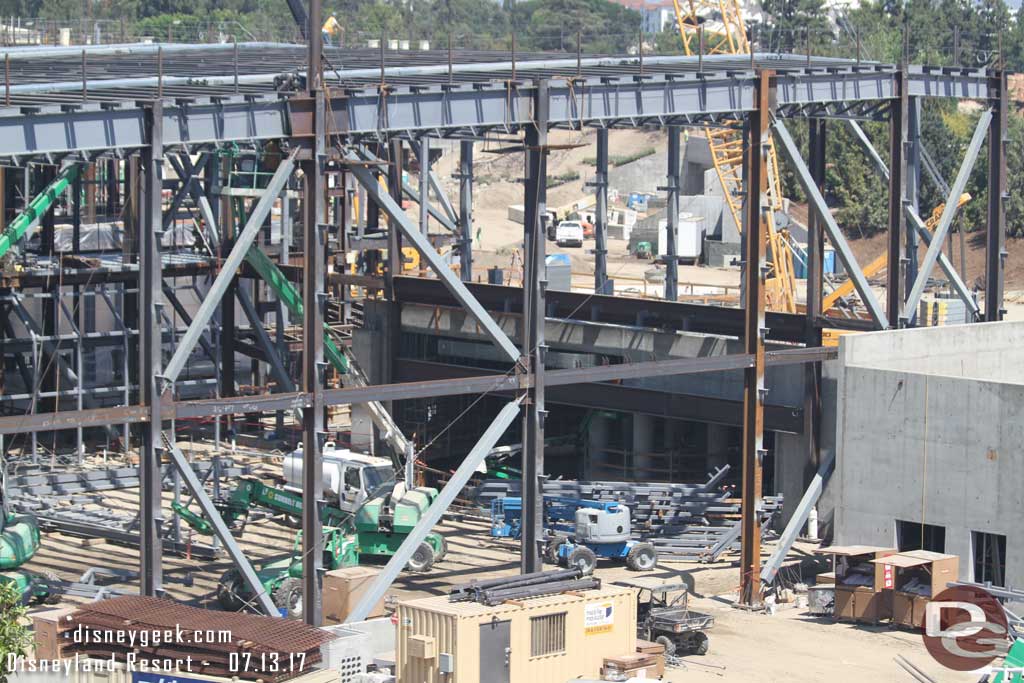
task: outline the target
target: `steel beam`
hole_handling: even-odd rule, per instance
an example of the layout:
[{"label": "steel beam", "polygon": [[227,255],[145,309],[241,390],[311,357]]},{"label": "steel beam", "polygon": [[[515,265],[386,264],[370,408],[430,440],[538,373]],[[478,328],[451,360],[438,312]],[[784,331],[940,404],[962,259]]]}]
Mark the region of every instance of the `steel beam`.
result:
[{"label": "steel beam", "polygon": [[608,186],[608,165],[609,161],[608,144],[609,130],[603,127],[596,130],[596,160],[595,179],[591,184],[595,191],[595,216],[594,227],[595,247],[594,251],[595,263],[595,280],[594,291],[598,294],[613,294],[606,285],[608,280],[607,269]]},{"label": "steel beam", "polygon": [[[905,158],[904,154],[907,143],[907,116],[909,101],[905,86],[905,74],[902,70],[897,76],[896,82],[898,97],[890,104],[889,142],[891,169],[889,174],[887,255],[886,300],[887,317],[890,321],[898,319],[902,302],[901,282],[899,265],[903,239],[903,234],[906,229],[906,219],[904,211],[906,192]],[[862,143],[873,149],[860,127],[851,121],[855,130],[860,132],[863,137]],[[874,163],[882,163],[880,158]]]},{"label": "steel beam", "polygon": [[666,187],[660,188],[666,192],[666,253],[660,256],[666,266],[664,299],[675,302],[678,298],[678,264],[677,245],[679,212],[680,174],[681,157],[680,148],[681,129],[677,126],[669,126],[667,131],[668,141],[668,158],[667,181]]},{"label": "steel beam", "polygon": [[832,471],[835,461],[835,451],[829,451],[827,456],[820,466],[796,508],[780,537],[775,549],[760,571],[760,580],[765,584],[771,584],[788,553],[806,523],[811,509],[817,502]]},{"label": "steel beam", "polygon": [[1008,140],[1008,89],[1006,72],[1000,68],[989,79],[989,101],[994,110],[988,133],[989,158],[988,163],[988,206],[986,230],[985,313],[985,321],[1001,320],[1005,312],[1003,305],[1004,269],[1007,253],[1005,249],[1007,185],[1007,170],[1006,147]]},{"label": "steel beam", "polygon": [[[901,204],[903,213],[910,224],[910,232],[915,233],[914,246],[915,251],[918,238],[927,245],[931,244],[932,234],[918,214],[915,206],[916,200],[911,201],[911,179],[913,175],[909,169],[909,153],[905,158],[907,170],[905,177],[907,182],[903,186],[905,194]],[[978,317],[978,307],[971,292],[946,255],[939,252],[938,263],[963,302],[974,318]],[[860,126],[855,121],[848,121],[859,145],[866,154],[880,176],[886,182],[891,182],[889,168],[881,158]],[[908,141],[904,147],[908,150],[914,146]],[[891,262],[894,253],[890,252],[888,257]],[[898,271],[887,266],[888,272]],[[897,256],[902,252],[896,250]],[[916,259],[913,264],[916,268]],[[890,243],[889,248],[894,248]]]},{"label": "steel beam", "polygon": [[379,602],[419,546],[437,523],[483,461],[519,414],[520,398],[507,404],[499,413],[456,470],[416,525],[368,588],[346,619],[346,624],[365,620],[374,606]]},{"label": "steel beam", "polygon": [[162,261],[160,243],[163,228],[162,197],[163,150],[162,133],[162,103],[156,100],[147,111],[149,147],[144,151],[141,162],[144,178],[143,192],[139,205],[141,211],[139,262],[139,371],[140,403],[149,408],[149,422],[143,425],[140,452],[140,592],[144,595],[158,595],[162,590],[162,470],[159,456],[161,424],[161,389],[158,380],[162,359],[162,334],[158,297],[162,289]]},{"label": "steel beam", "polygon": [[846,239],[831,213],[821,192],[816,185],[810,172],[800,153],[799,149],[782,120],[778,118],[772,127],[775,139],[780,143],[783,150],[796,172],[797,178],[815,212],[822,221],[827,234],[857,291],[875,323],[881,330],[889,327],[889,322],[861,269]]},{"label": "steel beam", "polygon": [[252,592],[253,599],[265,614],[276,617],[279,613],[264,587],[252,565],[246,557],[207,492],[192,466],[181,451],[165,432],[161,432],[160,436],[174,466],[191,492],[206,519],[211,523],[215,535],[223,544],[226,551]]},{"label": "steel beam", "polygon": [[[458,218],[459,228],[460,278],[465,282],[472,282],[473,244],[473,144],[473,140],[464,140],[460,142],[459,172],[458,176],[459,184],[459,213]],[[440,191],[439,196],[444,196]]]},{"label": "steel beam", "polygon": [[[320,510],[323,498],[323,464],[322,445],[325,435],[324,372],[325,367],[324,354],[323,319],[326,296],[324,286],[326,226],[320,224],[324,215],[325,193],[323,170],[326,161],[325,108],[324,91],[318,88],[313,92],[316,102],[314,147],[312,159],[302,162],[304,181],[304,240],[303,297],[306,304],[303,309],[303,389],[310,398],[311,405],[303,414],[303,468],[302,489],[304,505],[302,517],[303,597],[303,619],[308,625],[319,626],[322,620],[323,527]],[[311,16],[318,21],[320,0],[311,0]],[[319,22],[310,26],[318,34]]]},{"label": "steel beam", "polygon": [[[430,137],[424,136],[419,141],[418,155],[420,168],[418,197],[420,230],[424,236],[429,236],[429,224],[431,204],[429,199],[430,189],[429,175]],[[449,221],[450,231],[455,232],[456,226]]]},{"label": "steel beam", "polygon": [[[263,352],[270,367],[272,376],[280,385],[284,392],[291,392],[295,390],[295,385],[283,363],[277,348],[264,327],[256,308],[247,293],[239,287],[236,291],[236,296],[255,336],[259,347]],[[300,411],[296,416],[301,423],[302,416]]]},{"label": "steel beam", "polygon": [[296,148],[281,162],[249,217],[242,231],[237,237],[230,252],[221,264],[221,269],[202,302],[192,322],[179,342],[171,358],[162,374],[164,383],[171,384],[176,380],[197,342],[199,337],[204,331],[259,231],[293,169],[298,150]]},{"label": "steel beam", "polygon": [[[164,296],[174,309],[178,316],[181,317],[186,326],[191,324],[192,318],[188,311],[181,302],[172,286],[165,281],[162,284],[162,291]],[[217,361],[217,357],[212,346],[205,336],[200,335],[198,342],[212,362],[216,365]]]},{"label": "steel beam", "polygon": [[[916,215],[920,215],[921,167],[921,159],[923,147],[921,136],[921,111],[922,103],[920,97],[910,97],[907,112],[908,117],[907,126],[906,172],[907,194],[905,203]],[[905,237],[906,241],[904,249],[904,297],[912,288],[918,274],[919,256],[919,233],[914,230],[908,230]],[[912,325],[917,311],[912,311],[910,321]]]},{"label": "steel beam", "polygon": [[[531,377],[500,374],[436,380],[328,389],[324,391],[324,405],[339,405],[376,401],[388,401],[521,390],[532,386]],[[545,373],[545,385],[549,387],[652,377],[747,369],[753,366],[753,357],[747,354],[733,354],[725,356],[670,359],[599,367],[552,370]],[[163,419],[190,419],[246,413],[309,408],[311,402],[305,392],[283,392],[276,394],[232,398],[162,401]],[[100,426],[105,424],[149,422],[149,410],[143,407],[130,406],[119,408],[106,408],[0,417],[0,434],[9,434]],[[811,349],[797,348],[765,352],[767,367],[827,361],[836,357],[836,349],[820,347]]]},{"label": "steel beam", "polygon": [[932,236],[932,241],[921,264],[920,270],[904,305],[901,320],[901,325],[909,325],[912,317],[911,312],[916,312],[917,307],[939,255],[959,204],[958,200],[965,189],[975,162],[988,132],[989,125],[993,118],[993,112],[990,108],[981,114],[964,159],[952,186],[938,224]]},{"label": "steel beam", "polygon": [[[365,190],[368,197],[383,210],[400,230],[403,236],[415,246],[454,297],[469,311],[496,345],[501,349],[512,362],[519,362],[519,352],[511,341],[436,252],[431,244],[419,231],[416,225],[393,198],[384,191],[376,181],[371,171],[354,163],[349,169],[357,181]],[[351,161],[359,161],[359,156],[350,151],[346,156]]]},{"label": "steel beam", "polygon": [[545,231],[549,100],[548,81],[539,81],[535,90],[536,95],[534,105],[535,125],[526,130],[524,138],[525,152],[523,294],[524,305],[522,347],[524,363],[532,381],[532,386],[528,389],[523,418],[521,572],[525,574],[542,570],[542,558],[540,544],[543,538],[544,522],[542,485],[544,472],[544,423],[546,418],[544,386],[546,288],[547,284],[545,257],[546,238]]},{"label": "steel beam", "polygon": [[[824,232],[816,213],[810,212],[808,218],[806,299],[807,348],[822,347],[822,330],[816,323],[822,314],[824,280],[823,276],[824,262],[823,248]],[[803,431],[809,462],[816,466],[820,457],[821,377],[821,363],[807,363],[802,369],[804,382]],[[825,118],[809,121],[809,145],[810,167],[815,184],[823,193],[826,183],[827,131]]]},{"label": "steel beam", "polygon": [[[746,354],[753,357],[753,365],[744,371],[744,404],[741,497],[741,569],[739,602],[745,605],[759,605],[762,600],[759,574],[761,541],[759,512],[762,490],[763,443],[764,381],[765,365],[766,243],[770,206],[767,201],[769,156],[771,147],[769,118],[771,97],[770,72],[760,71],[757,92],[757,110],[748,116],[745,172],[744,275],[743,279],[745,322],[744,346]],[[818,188],[809,177],[808,184],[815,192]]]}]

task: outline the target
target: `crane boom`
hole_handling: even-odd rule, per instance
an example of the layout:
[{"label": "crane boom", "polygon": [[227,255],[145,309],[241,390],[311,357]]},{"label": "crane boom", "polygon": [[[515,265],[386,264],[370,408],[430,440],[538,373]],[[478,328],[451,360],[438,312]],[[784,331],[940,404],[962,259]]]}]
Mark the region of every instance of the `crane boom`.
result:
[{"label": "crane boom", "polygon": [[[702,51],[706,54],[750,54],[752,49],[743,20],[741,8],[736,0],[672,0],[685,53],[692,56]],[[793,313],[797,310],[792,254],[788,241],[774,226],[774,213],[782,209],[782,196],[775,148],[773,142],[769,148],[768,190],[766,196],[768,206],[767,237],[770,253],[768,263],[769,269],[765,283],[768,308]],[[734,125],[718,128],[704,127],[714,167],[723,191],[727,206],[738,230],[742,230],[742,169],[743,141],[741,129]]]}]

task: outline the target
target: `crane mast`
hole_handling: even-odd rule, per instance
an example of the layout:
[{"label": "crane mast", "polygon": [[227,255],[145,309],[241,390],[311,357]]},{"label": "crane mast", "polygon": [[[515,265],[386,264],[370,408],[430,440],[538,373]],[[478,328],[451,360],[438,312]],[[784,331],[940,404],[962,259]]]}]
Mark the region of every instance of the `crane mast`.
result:
[{"label": "crane mast", "polygon": [[[702,50],[705,55],[750,55],[752,49],[745,27],[739,3],[735,0],[672,0],[685,54],[693,56]],[[767,224],[767,240],[770,250],[766,283],[767,304],[770,309],[785,312],[797,312],[792,252],[785,231],[775,229],[774,213],[782,209],[782,195],[775,148],[772,142],[769,154],[768,188],[765,205],[770,209]],[[740,127],[734,124],[721,127],[704,126],[704,130],[717,176],[722,187],[728,209],[738,229],[742,230],[742,187],[743,135]]]}]

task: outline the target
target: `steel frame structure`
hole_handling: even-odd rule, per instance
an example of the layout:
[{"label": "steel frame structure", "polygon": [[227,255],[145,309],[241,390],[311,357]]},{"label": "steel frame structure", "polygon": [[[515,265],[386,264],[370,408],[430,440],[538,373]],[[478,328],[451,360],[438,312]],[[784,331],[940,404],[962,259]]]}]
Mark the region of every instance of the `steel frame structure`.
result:
[{"label": "steel frame structure", "polygon": [[[1001,71],[890,65],[786,55],[565,59],[554,55],[461,54],[446,66],[440,54],[371,53],[322,50],[319,30],[311,30],[308,47],[241,45],[232,69],[214,59],[202,83],[186,76],[205,47],[168,49],[88,50],[94,73],[59,77],[70,54],[59,49],[16,60],[0,112],[0,162],[13,166],[121,163],[125,168],[125,256],[122,270],[68,271],[66,284],[121,285],[120,346],[137,360],[125,375],[122,405],[0,416],[0,436],[115,425],[140,425],[141,587],[146,595],[161,592],[160,449],[167,449],[182,468],[169,425],[176,421],[239,415],[302,410],[305,500],[319,501],[325,407],[343,404],[501,391],[515,396],[463,464],[469,471],[521,411],[524,424],[524,573],[538,569],[546,387],[671,374],[744,369],[743,456],[742,601],[760,600],[758,502],[760,491],[766,366],[776,362],[809,364],[808,385],[817,385],[821,374],[812,369],[831,353],[820,347],[820,329],[837,324],[820,316],[822,231],[837,249],[872,317],[872,325],[849,324],[853,329],[913,324],[913,310],[935,263],[955,205],[944,218],[921,267],[906,265],[907,297],[899,296],[899,269],[891,268],[887,307],[878,302],[822,199],[825,120],[889,120],[891,134],[890,253],[898,254],[907,218],[915,224],[920,143],[913,113],[925,97],[973,98],[988,104],[951,195],[954,199],[988,135],[990,185],[985,320],[1001,318],[1005,180],[1006,80]],[[659,124],[672,134],[666,192],[678,200],[679,127],[738,121],[745,125],[746,235],[744,253],[742,310],[621,300],[608,295],[605,223],[599,219],[595,294],[583,315],[632,316],[636,324],[674,318],[680,329],[722,331],[744,338],[744,354],[569,370],[544,370],[544,320],[575,295],[548,295],[545,285],[543,223],[549,131],[598,129],[597,203],[607,203],[607,137],[612,129]],[[398,277],[400,245],[413,245],[437,276],[414,284],[422,296],[442,297],[472,315],[509,362],[504,375],[327,388],[322,331],[328,296],[327,258],[345,253],[353,196],[365,197],[356,226],[360,238],[386,218],[390,266],[379,286],[397,307],[411,279]],[[243,351],[281,373],[284,315],[277,306],[277,341],[264,334],[251,346],[234,335],[234,298],[239,297],[252,327],[261,327],[267,310],[245,293],[244,253],[254,247],[273,201],[290,195],[296,167],[301,174],[303,331],[300,379],[282,392],[235,396],[235,353]],[[521,136],[525,162],[524,288],[512,296],[524,328],[522,349],[509,340],[482,300],[502,289],[471,285],[472,140],[493,136]],[[764,231],[748,228],[765,220],[766,141],[772,129],[815,208],[809,243],[810,282],[806,317],[764,312]],[[201,306],[182,334],[165,326],[164,302],[183,312],[166,280],[182,271],[160,244],[182,203],[191,204],[220,256],[191,264],[190,276],[211,275]],[[249,216],[235,216],[227,181],[233,170],[213,152],[240,145],[262,156],[280,156],[269,184],[234,193],[254,200]],[[320,525],[318,504],[308,504],[303,514],[304,618],[320,623]],[[461,140],[458,211],[428,170],[431,138]],[[183,398],[181,372],[199,345],[221,379],[221,395],[211,398]],[[461,280],[438,254],[426,231],[431,218],[454,234],[461,249]],[[419,150],[422,175],[418,188],[401,184],[401,157],[406,143]],[[815,132],[808,165],[786,128],[793,120],[809,120]],[[48,284],[57,265],[43,274],[26,272],[3,282],[13,293]],[[369,595],[379,596],[415,547],[404,543]],[[47,353],[60,362],[62,340],[51,316],[39,332],[55,346]],[[163,199],[165,159],[179,175],[168,210]],[[185,480],[206,514],[218,518],[209,498],[187,474]],[[343,191],[331,212],[326,176],[341,177]],[[777,337],[801,346],[788,351],[765,351],[765,341]],[[403,194],[420,203],[419,223],[401,209]],[[127,56],[141,59],[131,78],[115,66]],[[20,339],[3,339],[3,352],[20,360]],[[231,549],[247,580],[256,581],[245,557]],[[45,84],[35,71],[38,60],[53,67]],[[319,27],[319,1],[312,0],[308,21]],[[274,609],[258,585],[251,586],[265,611]],[[444,511],[441,503],[424,522],[423,533]],[[462,467],[439,501],[452,499]],[[381,172],[392,177],[386,193],[377,180]],[[804,417],[815,421],[818,407],[808,405]],[[920,231],[907,231],[907,248]],[[663,258],[674,267],[674,247]]]}]

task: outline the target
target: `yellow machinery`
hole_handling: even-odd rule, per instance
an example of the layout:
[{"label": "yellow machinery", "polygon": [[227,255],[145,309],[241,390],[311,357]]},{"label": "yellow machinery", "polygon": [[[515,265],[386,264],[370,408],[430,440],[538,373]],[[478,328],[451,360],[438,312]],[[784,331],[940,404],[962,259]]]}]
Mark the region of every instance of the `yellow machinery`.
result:
[{"label": "yellow machinery", "polygon": [[[737,0],[673,0],[684,49],[688,56],[700,51],[702,41],[704,54],[750,54],[751,49]],[[769,206],[767,243],[770,250],[768,262],[769,271],[766,280],[766,300],[769,309],[785,312],[797,312],[792,253],[784,231],[775,230],[774,213],[782,208],[782,197],[775,146],[770,147],[767,200]],[[741,129],[734,125],[720,128],[705,126],[704,131],[729,210],[738,228],[742,230],[741,202],[743,139]]]},{"label": "yellow machinery", "polygon": [[[849,279],[837,287],[824,298],[822,307],[823,313],[828,311],[841,299],[854,293],[853,279]],[[887,268],[888,252],[884,252],[861,270],[868,279]],[[946,205],[942,203],[935,208],[925,225],[929,232],[933,232],[938,223]],[[963,193],[959,198],[957,203],[959,208],[966,204],[972,198],[969,193]]]}]

